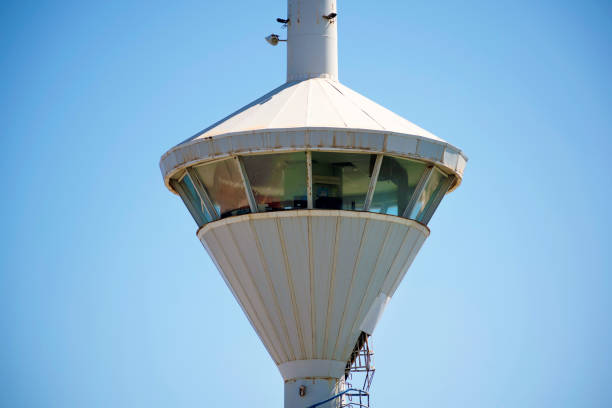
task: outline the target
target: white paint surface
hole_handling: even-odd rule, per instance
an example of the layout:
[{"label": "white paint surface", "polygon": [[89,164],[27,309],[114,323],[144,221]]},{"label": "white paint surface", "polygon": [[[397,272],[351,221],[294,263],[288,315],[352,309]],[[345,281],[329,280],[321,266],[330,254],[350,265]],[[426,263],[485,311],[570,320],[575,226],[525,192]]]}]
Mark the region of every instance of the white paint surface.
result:
[{"label": "white paint surface", "polygon": [[207,224],[198,232],[198,236],[217,264],[225,280],[267,349],[286,379],[296,375],[308,377],[339,376],[363,328],[371,334],[388,298],[385,291],[397,283],[429,234],[426,227],[414,221],[398,217],[364,212],[329,210],[296,210],[294,211],[259,213],[232,217]]},{"label": "white paint surface", "polygon": [[387,294],[381,292],[374,301],[360,326],[360,330],[370,335],[372,335],[376,326],[382,315],[387,305],[391,298],[386,295]]},{"label": "white paint surface", "polygon": [[323,17],[336,12],[335,0],[288,0],[287,49],[287,81],[291,81],[319,77],[338,78],[337,33],[337,18],[329,20]]}]

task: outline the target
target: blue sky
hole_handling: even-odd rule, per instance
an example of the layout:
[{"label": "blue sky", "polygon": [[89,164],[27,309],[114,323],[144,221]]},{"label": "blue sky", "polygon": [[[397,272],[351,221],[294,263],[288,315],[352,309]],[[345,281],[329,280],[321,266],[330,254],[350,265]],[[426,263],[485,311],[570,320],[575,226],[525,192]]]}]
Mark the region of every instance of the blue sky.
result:
[{"label": "blue sky", "polygon": [[[3,236],[0,248],[0,405],[9,407],[107,407],[282,406],[282,378],[195,236],[196,226],[179,199],[164,188],[158,166],[159,157],[172,146],[285,81],[285,46],[269,47],[262,37],[281,30],[274,19],[285,15],[286,2],[124,1],[94,2],[3,2],[0,6],[0,86],[4,186],[1,207]],[[428,2],[355,0],[338,2],[340,81],[463,149],[470,158],[462,186],[444,200],[430,224],[433,232],[392,300],[373,337],[377,371],[372,388],[376,407],[612,407],[612,257],[609,177],[612,128],[612,5],[603,1]]]}]

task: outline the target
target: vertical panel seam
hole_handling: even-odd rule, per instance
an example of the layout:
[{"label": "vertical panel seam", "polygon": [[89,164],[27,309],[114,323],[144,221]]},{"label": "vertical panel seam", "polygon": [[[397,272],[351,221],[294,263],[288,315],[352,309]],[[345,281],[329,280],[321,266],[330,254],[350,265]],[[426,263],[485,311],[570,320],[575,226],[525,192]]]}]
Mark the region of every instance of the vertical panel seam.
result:
[{"label": "vertical panel seam", "polygon": [[[391,232],[391,225],[387,223],[387,228],[386,232],[385,237],[379,249],[377,257],[369,279],[361,300],[355,319],[351,328],[351,332],[356,328],[361,311],[366,297],[369,290],[377,269],[384,248],[387,242]],[[342,353],[346,353],[349,350],[345,349]],[[348,345],[346,347],[352,347],[354,346]]]},{"label": "vertical panel seam", "polygon": [[[409,252],[407,259],[408,262],[412,256],[415,249],[417,245],[420,240],[418,237],[413,244]],[[403,271],[404,270],[400,269],[393,283],[390,287],[389,292],[391,293],[393,288],[399,283],[398,281]]]},{"label": "vertical panel seam", "polygon": [[[256,294],[264,310],[265,317],[267,318],[271,326],[275,336],[282,348],[282,342],[271,317],[268,311],[262,295],[257,286],[250,270],[244,258],[244,256],[236,240],[233,232],[230,226],[228,224],[228,230],[235,247],[238,249],[238,254],[241,261],[247,273],[247,275],[253,286]],[[283,346],[283,352],[286,357],[286,352]],[[277,354],[281,355],[279,354],[277,349]]]},{"label": "vertical panel seam", "polygon": [[311,348],[312,353],[311,358],[313,358],[317,355],[316,350],[316,323],[315,300],[314,266],[313,264],[314,260],[313,248],[312,243],[312,217],[308,216],[307,218],[308,236],[309,265],[310,285],[310,308],[311,318],[312,350]]},{"label": "vertical panel seam", "polygon": [[[396,263],[398,260],[399,255],[402,251],[402,249],[404,246],[412,229],[411,227],[407,227],[407,229],[406,233],[398,250],[395,255],[393,260],[389,267],[388,271],[387,272],[387,276],[388,278],[389,274],[394,267]],[[383,282],[383,287],[384,285],[384,280]]]},{"label": "vertical panel seam", "polygon": [[336,351],[343,327],[344,327],[344,319],[348,305],[354,283],[356,273],[359,262],[361,257],[362,249],[365,238],[365,234],[368,224],[369,219],[366,219],[361,235],[361,238],[358,250],[353,269],[351,279],[348,290],[343,310],[341,317],[336,340],[332,354],[332,359],[335,355]]},{"label": "vertical panel seam", "polygon": [[319,87],[323,92],[325,98],[329,101],[330,105],[340,119],[346,128],[348,125],[344,119],[344,118],[336,107],[334,102],[331,98],[326,89],[321,85],[320,81],[315,81]]},{"label": "vertical panel seam", "polygon": [[327,360],[327,349],[328,337],[329,323],[332,305],[334,296],[333,295],[336,269],[336,265],[338,246],[337,244],[340,226],[342,220],[340,217],[336,217],[336,227],[333,248],[333,254],[332,267],[330,273],[330,287],[328,299],[328,305],[327,309],[324,335],[323,352],[323,358]]},{"label": "vertical panel seam", "polygon": [[277,309],[277,311],[285,336],[286,336],[287,346],[289,349],[289,354],[285,351],[288,356],[291,356],[292,360],[295,360],[295,353],[293,349],[289,334],[288,328],[283,315],[277,293],[274,287],[268,265],[265,259],[265,256],[258,237],[257,231],[253,225],[253,221],[249,219],[249,224],[253,232],[255,237],[255,241],[262,264],[266,275],[266,279],[269,287],[273,295],[273,300]]},{"label": "vertical panel seam", "polygon": [[295,291],[292,275],[291,268],[289,263],[287,251],[285,246],[283,230],[279,218],[276,218],[275,220],[277,227],[277,231],[284,259],[286,276],[289,288],[291,298],[292,306],[294,317],[296,324],[297,332],[300,345],[302,360],[305,356],[305,349],[302,331],[301,322],[297,306]]},{"label": "vertical panel seam", "polygon": [[[246,301],[253,311],[254,317],[262,328],[263,330],[263,325],[262,325],[256,310],[252,305],[248,295],[244,289],[234,269],[231,264],[228,260],[229,258],[226,253],[223,247],[220,243],[215,232],[211,231],[213,237],[217,242],[220,249],[226,261],[229,268],[234,276],[234,278],[245,297],[245,301]],[[256,326],[253,322],[254,329],[263,342],[265,347],[268,351],[277,364],[280,360],[277,354],[275,359],[276,350],[274,349],[270,350],[268,343],[271,345],[268,338],[266,334],[264,329],[261,334]],[[250,320],[249,314],[245,311],[248,319]]]}]

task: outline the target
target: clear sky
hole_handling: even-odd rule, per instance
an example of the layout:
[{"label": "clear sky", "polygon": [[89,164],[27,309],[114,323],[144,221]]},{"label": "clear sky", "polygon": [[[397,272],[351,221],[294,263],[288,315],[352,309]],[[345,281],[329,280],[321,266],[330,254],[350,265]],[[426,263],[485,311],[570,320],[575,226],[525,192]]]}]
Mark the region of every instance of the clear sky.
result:
[{"label": "clear sky", "polygon": [[[158,166],[160,156],[172,146],[285,81],[285,48],[269,46],[262,38],[272,32],[283,33],[274,18],[286,15],[286,1],[151,1],[46,2],[5,1],[0,5],[1,171],[5,178],[1,205],[0,286],[0,405],[8,407],[282,407],[282,378],[194,234],[197,227],[178,198],[165,189]],[[377,372],[372,386],[375,407],[612,407],[612,286],[610,184],[612,141],[612,4],[605,1],[338,1],[340,81],[463,149],[470,158],[462,186],[444,200],[430,224],[432,233],[387,309],[373,337]]]}]

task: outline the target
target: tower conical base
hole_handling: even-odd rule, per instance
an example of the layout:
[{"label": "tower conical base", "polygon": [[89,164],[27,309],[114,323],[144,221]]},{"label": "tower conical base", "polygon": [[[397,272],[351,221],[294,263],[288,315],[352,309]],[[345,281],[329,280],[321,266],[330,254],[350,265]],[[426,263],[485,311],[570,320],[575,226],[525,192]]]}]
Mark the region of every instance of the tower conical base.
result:
[{"label": "tower conical base", "polygon": [[257,213],[231,217],[205,225],[198,233],[199,238],[217,265],[223,277],[278,367],[285,381],[308,378],[341,379],[361,332],[371,334],[382,312],[429,233],[428,228],[415,221],[398,217],[365,212],[330,210],[296,210],[292,211]]}]

